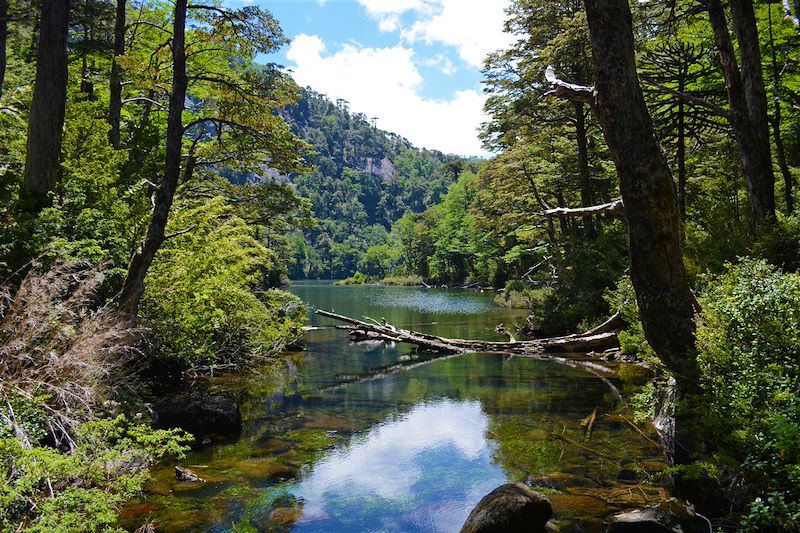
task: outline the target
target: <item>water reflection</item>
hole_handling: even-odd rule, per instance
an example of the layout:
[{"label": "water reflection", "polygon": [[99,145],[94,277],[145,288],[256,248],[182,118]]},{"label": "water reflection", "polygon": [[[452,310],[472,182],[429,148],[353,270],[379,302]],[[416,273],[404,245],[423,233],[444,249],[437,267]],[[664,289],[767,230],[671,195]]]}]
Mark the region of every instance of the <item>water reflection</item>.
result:
[{"label": "water reflection", "polygon": [[406,531],[453,531],[453,525],[463,523],[469,511],[485,493],[505,481],[503,469],[493,463],[494,444],[485,439],[489,421],[477,401],[456,401],[445,399],[434,402],[419,404],[406,414],[382,424],[360,437],[349,447],[332,453],[320,462],[290,490],[312,512],[306,512],[294,528],[298,532],[355,530]]},{"label": "water reflection", "polygon": [[[181,464],[197,470],[208,482],[194,485],[176,482],[171,464],[157,469],[147,498],[126,508],[122,525],[133,531],[146,519],[155,520],[158,532],[278,531],[303,533],[372,532],[458,532],[472,506],[485,494],[505,481],[526,481],[549,488],[563,531],[604,531],[603,521],[612,511],[643,506],[659,493],[658,484],[649,482],[651,473],[661,470],[660,451],[625,423],[613,418],[620,402],[605,382],[584,371],[537,360],[476,354],[448,358],[415,367],[428,356],[407,345],[350,345],[345,331],[326,327],[305,335],[306,351],[292,357],[285,371],[260,371],[248,376],[234,375],[214,382],[213,389],[236,398],[246,423],[240,439],[193,451]],[[368,316],[447,337],[498,339],[494,325],[520,320],[525,314],[492,306],[490,294],[432,289],[365,287],[338,287],[318,283],[297,284],[292,290],[311,305],[356,317]],[[359,376],[371,376],[402,361],[411,362],[405,371],[358,382]],[[579,423],[597,409],[597,420],[589,437]],[[315,325],[332,324],[314,315]]]}]

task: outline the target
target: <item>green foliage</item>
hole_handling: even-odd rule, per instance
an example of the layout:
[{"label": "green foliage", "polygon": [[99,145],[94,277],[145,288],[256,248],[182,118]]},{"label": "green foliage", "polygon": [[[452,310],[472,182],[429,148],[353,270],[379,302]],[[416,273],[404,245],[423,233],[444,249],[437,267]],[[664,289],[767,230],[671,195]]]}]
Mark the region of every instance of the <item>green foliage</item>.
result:
[{"label": "green foliage", "polygon": [[354,275],[350,277],[343,280],[339,280],[334,283],[334,285],[361,285],[366,284],[370,282],[370,277],[364,274],[359,271],[357,271]]},{"label": "green foliage", "polygon": [[115,418],[83,424],[76,433],[77,447],[70,453],[47,447],[26,448],[15,438],[0,438],[0,525],[1,531],[70,532],[116,531],[117,510],[124,501],[139,492],[148,478],[147,467],[155,461],[168,457],[181,458],[192,437],[179,430],[153,430],[147,426],[128,423],[122,415]]},{"label": "green foliage", "polygon": [[630,404],[634,411],[634,422],[638,424],[644,422],[649,421],[654,419],[656,415],[657,403],[657,396],[655,384],[650,382],[644,386],[640,392],[632,396],[630,400]]},{"label": "green foliage", "polygon": [[421,276],[415,275],[407,275],[403,276],[390,276],[383,278],[380,282],[381,285],[392,286],[423,286],[424,282]]},{"label": "green foliage", "polygon": [[628,276],[624,276],[619,280],[615,289],[606,291],[605,298],[612,312],[620,314],[626,325],[625,329],[619,332],[618,336],[622,352],[653,363],[663,370],[663,366],[649,345],[645,337],[642,325],[639,318],[638,307],[632,283]]},{"label": "green foliage", "polygon": [[371,247],[387,244],[389,227],[407,213],[419,213],[435,203],[466,164],[459,158],[432,151],[415,149],[405,138],[375,128],[362,113],[350,113],[344,100],[335,104],[322,95],[308,89],[303,91],[297,104],[283,113],[296,133],[312,144],[317,153],[306,160],[316,168],[312,171],[289,176],[299,193],[310,200],[320,225],[303,230],[303,239],[296,238],[294,262],[290,271],[293,278],[346,278],[359,270],[370,275],[385,276],[395,265],[378,257],[375,250],[368,254]]},{"label": "green foliage", "polygon": [[709,281],[709,285],[702,295],[703,323],[698,332],[699,361],[706,391],[705,419],[715,436],[719,461],[746,476],[751,485],[740,498],[745,499],[768,489],[773,493],[768,502],[754,502],[751,508],[753,525],[762,519],[764,506],[780,507],[775,501],[784,498],[788,510],[775,516],[772,523],[780,530],[780,516],[797,514],[796,500],[800,494],[800,406],[800,308],[800,275],[783,273],[761,260],[743,259],[737,264],[728,266],[727,272]]},{"label": "green foliage", "polygon": [[222,197],[213,197],[194,206],[178,206],[167,228],[177,236],[167,240],[160,250],[146,281],[146,291],[141,313],[153,330],[154,352],[159,359],[184,366],[246,361],[253,357],[263,357],[274,354],[289,340],[297,336],[304,319],[304,310],[297,299],[279,290],[269,290],[256,294],[252,291],[259,286],[264,270],[268,270],[275,261],[275,255],[255,239],[253,230],[238,216]]}]

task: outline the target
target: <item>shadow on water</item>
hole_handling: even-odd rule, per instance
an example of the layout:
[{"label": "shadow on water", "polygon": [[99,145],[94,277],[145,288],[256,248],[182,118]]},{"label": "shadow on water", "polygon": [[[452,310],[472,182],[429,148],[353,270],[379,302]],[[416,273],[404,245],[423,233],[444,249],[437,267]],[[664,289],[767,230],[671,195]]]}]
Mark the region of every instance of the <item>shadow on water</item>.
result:
[{"label": "shadow on water", "polygon": [[[401,362],[412,363],[431,356],[416,353],[412,346],[350,345],[345,331],[325,328],[306,334],[307,351],[290,356],[285,369],[267,369],[245,376],[227,376],[214,382],[214,388],[237,397],[246,425],[239,441],[215,444],[191,454],[183,463],[208,481],[200,485],[177,482],[169,465],[156,469],[147,496],[123,512],[123,525],[132,528],[149,518],[156,521],[157,531],[456,532],[480,497],[506,481],[524,481],[548,493],[564,530],[601,531],[608,515],[658,499],[662,491],[653,476],[663,468],[659,449],[616,416],[622,408],[615,393],[600,378],[579,369],[531,359],[475,354],[442,359],[378,378],[344,384],[355,376],[371,376]],[[296,284],[292,290],[313,306],[355,316],[368,316],[444,336],[496,339],[495,324],[522,320],[525,314],[492,306],[491,295],[470,291],[427,290],[414,288],[344,287],[309,282]],[[597,409],[598,416],[589,436],[579,422]],[[330,324],[322,318],[312,317],[314,326]]]}]

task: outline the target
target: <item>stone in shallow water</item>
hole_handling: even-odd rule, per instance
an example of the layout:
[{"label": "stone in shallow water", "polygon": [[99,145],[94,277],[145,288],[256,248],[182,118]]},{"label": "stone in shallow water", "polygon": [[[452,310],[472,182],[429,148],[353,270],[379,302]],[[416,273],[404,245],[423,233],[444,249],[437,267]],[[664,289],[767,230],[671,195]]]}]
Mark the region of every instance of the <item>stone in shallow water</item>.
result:
[{"label": "stone in shallow water", "polygon": [[460,533],[529,533],[541,531],[545,531],[545,527],[553,512],[551,504],[547,497],[532,490],[522,483],[503,485],[495,489],[481,500],[470,514]]},{"label": "stone in shallow water", "polygon": [[709,531],[710,525],[702,518],[695,513],[691,505],[685,504],[674,498],[670,498],[657,506],[615,515],[612,520],[607,533],[705,533]]},{"label": "stone in shallow water", "polygon": [[175,478],[179,481],[194,483],[203,482],[205,481],[192,471],[188,469],[179,466],[175,466]]},{"label": "stone in shallow water", "polygon": [[252,479],[261,480],[265,480],[277,477],[291,477],[295,475],[295,470],[280,463],[280,462],[267,458],[252,458],[243,460],[234,465],[235,470]]},{"label": "stone in shallow water", "polygon": [[225,397],[202,393],[161,400],[152,406],[156,428],[181,428],[193,434],[200,441],[202,437],[209,435],[223,435],[238,434],[242,428],[242,419],[238,405]]},{"label": "stone in shallow water", "polygon": [[601,499],[592,495],[561,493],[551,495],[550,499],[555,510],[559,517],[577,518],[581,519],[588,518],[605,518],[609,512],[609,506]]}]

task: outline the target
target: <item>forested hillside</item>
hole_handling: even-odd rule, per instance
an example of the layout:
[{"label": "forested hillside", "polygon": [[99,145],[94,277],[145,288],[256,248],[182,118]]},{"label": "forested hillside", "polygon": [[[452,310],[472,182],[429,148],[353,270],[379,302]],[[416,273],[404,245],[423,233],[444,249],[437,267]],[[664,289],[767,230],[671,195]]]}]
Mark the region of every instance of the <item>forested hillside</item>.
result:
[{"label": "forested hillside", "polygon": [[340,278],[349,276],[364,265],[366,251],[371,247],[385,242],[392,224],[407,212],[418,213],[435,204],[467,163],[461,158],[434,151],[417,149],[401,136],[376,128],[374,121],[363,114],[350,112],[346,101],[340,100],[335,103],[310,89],[304,89],[297,104],[283,113],[295,134],[313,146],[316,153],[306,159],[314,170],[288,176],[298,194],[310,200],[318,224],[292,236],[294,255],[289,274],[294,278]]}]

